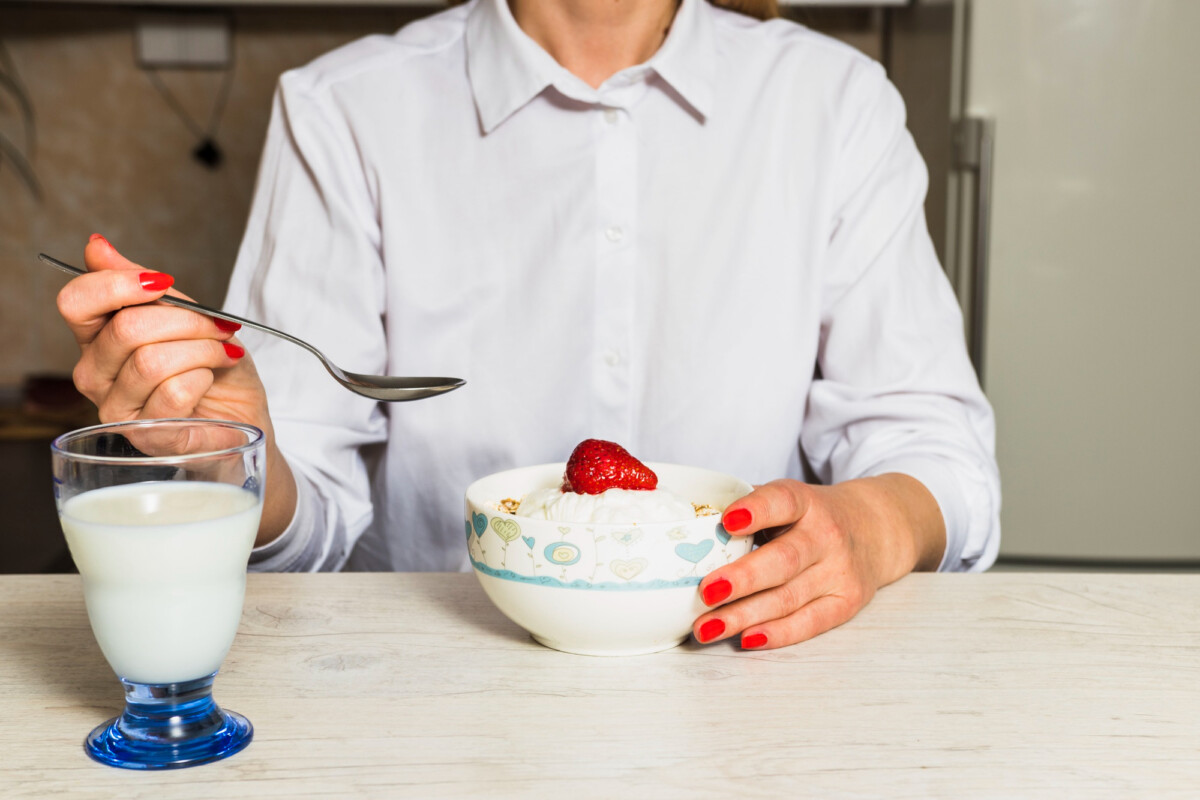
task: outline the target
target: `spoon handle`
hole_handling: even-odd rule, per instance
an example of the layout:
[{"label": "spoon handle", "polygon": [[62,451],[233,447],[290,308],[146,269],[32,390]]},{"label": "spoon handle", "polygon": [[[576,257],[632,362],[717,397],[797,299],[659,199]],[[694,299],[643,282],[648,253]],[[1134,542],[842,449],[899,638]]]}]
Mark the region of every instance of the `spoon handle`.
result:
[{"label": "spoon handle", "polygon": [[[159,298],[160,302],[191,310],[202,314],[232,322],[282,338],[306,349],[325,362],[325,356],[306,342],[269,326],[223,311],[211,308],[202,304],[179,297],[165,295]],[[69,274],[77,276],[87,274],[87,271],[68,264],[41,252],[37,257],[45,263]]]}]

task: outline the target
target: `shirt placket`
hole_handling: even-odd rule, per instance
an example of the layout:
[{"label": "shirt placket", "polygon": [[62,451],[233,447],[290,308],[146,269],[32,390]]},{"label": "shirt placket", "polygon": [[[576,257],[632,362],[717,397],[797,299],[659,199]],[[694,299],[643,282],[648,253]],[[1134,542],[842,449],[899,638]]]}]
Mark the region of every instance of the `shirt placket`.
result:
[{"label": "shirt placket", "polygon": [[629,110],[642,85],[629,85],[605,94],[595,109],[597,213],[594,232],[596,252],[594,349],[592,353],[596,404],[593,417],[597,436],[628,443],[633,435],[632,384],[635,273],[638,263],[637,195],[638,167],[636,132]]}]

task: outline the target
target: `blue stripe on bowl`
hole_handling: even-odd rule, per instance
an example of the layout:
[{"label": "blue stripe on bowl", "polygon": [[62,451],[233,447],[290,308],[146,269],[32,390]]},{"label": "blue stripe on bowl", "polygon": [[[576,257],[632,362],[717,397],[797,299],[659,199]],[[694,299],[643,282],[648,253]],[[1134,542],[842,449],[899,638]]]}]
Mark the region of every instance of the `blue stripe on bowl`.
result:
[{"label": "blue stripe on bowl", "polygon": [[484,574],[504,580],[536,585],[583,590],[600,591],[638,591],[698,586],[702,576],[690,576],[671,581],[659,579],[639,582],[624,582],[606,581],[594,582],[578,579],[566,582],[547,576],[528,576],[504,569],[496,569],[470,558],[473,568]]}]

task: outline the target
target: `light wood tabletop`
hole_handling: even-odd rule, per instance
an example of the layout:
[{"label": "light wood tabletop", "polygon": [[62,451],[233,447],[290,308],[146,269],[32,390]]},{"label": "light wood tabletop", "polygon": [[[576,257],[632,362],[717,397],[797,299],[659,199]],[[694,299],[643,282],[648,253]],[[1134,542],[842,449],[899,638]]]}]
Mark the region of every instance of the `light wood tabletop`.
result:
[{"label": "light wood tabletop", "polygon": [[121,709],[122,691],[91,636],[77,576],[0,576],[0,798],[104,797],[604,797],[1125,797],[1198,796],[1200,784],[1200,575],[999,573],[980,575],[913,575],[886,589],[855,620],[810,642],[774,651],[742,651],[730,644],[686,645],[648,657],[600,658],[564,654],[538,645],[492,607],[470,574],[250,575],[241,630],[214,688],[217,702],[252,719],[256,738],[246,750],[222,762],[182,770],[140,773],[100,766],[83,754],[85,733]]}]

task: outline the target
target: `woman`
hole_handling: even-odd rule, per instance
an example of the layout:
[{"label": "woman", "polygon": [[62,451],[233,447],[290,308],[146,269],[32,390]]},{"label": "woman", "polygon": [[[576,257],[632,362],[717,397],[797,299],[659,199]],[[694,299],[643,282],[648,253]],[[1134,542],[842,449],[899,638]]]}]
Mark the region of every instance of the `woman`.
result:
[{"label": "woman", "polygon": [[90,271],[64,288],[59,307],[83,348],[75,379],[106,420],[192,415],[243,420],[267,430],[270,453],[265,512],[252,564],[257,569],[462,569],[467,563],[459,530],[462,490],[472,479],[506,467],[560,460],[584,437],[615,439],[640,458],[712,467],[763,484],[724,511],[727,530],[770,540],[747,556],[706,576],[700,590],[711,610],[695,622],[701,642],[740,636],[742,647],[773,648],[801,641],[852,618],[880,587],[916,569],[985,569],[997,552],[999,492],[991,413],[965,356],[960,317],[923,225],[925,170],[904,125],[903,104],[878,65],[846,47],[783,20],[761,21],[695,0],[475,0],[385,36],[368,37],[281,77],[250,220],[229,290],[228,308],[315,341],[337,362],[362,372],[460,375],[469,386],[445,397],[386,408],[346,393],[291,344],[246,338],[254,362],[222,322],[148,303],[167,291],[170,277],[132,265],[97,235],[84,252]]}]

